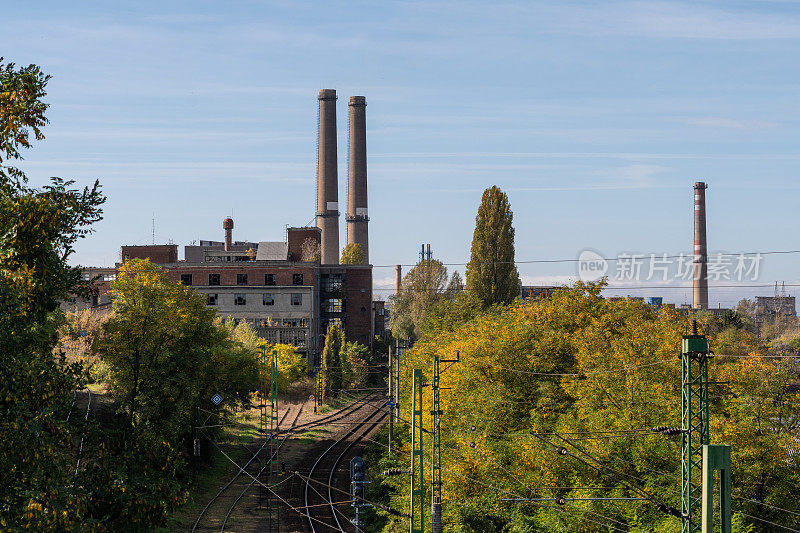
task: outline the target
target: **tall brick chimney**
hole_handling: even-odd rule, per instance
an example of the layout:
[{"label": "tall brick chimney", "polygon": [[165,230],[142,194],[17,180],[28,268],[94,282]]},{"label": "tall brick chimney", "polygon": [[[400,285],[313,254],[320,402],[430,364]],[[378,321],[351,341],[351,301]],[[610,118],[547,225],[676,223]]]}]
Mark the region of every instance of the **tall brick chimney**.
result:
[{"label": "tall brick chimney", "polygon": [[316,225],[321,229],[321,264],[339,264],[339,221],[338,198],[338,173],[337,164],[336,91],[332,89],[323,89],[319,91],[318,155]]},{"label": "tall brick chimney", "polygon": [[224,219],[223,223],[224,235],[224,251],[230,251],[232,246],[232,230],[234,226],[234,223],[232,218],[229,217]]},{"label": "tall brick chimney", "polygon": [[706,182],[696,182],[694,186],[694,250],[693,265],[694,269],[693,284],[693,308],[698,309],[708,309],[707,253],[706,220],[705,191],[707,188]]},{"label": "tall brick chimney", "polygon": [[348,200],[346,220],[347,224],[347,244],[355,243],[359,244],[363,253],[363,264],[369,264],[368,222],[367,181],[366,132],[366,101],[364,96],[351,96],[349,104],[349,145],[348,168]]}]

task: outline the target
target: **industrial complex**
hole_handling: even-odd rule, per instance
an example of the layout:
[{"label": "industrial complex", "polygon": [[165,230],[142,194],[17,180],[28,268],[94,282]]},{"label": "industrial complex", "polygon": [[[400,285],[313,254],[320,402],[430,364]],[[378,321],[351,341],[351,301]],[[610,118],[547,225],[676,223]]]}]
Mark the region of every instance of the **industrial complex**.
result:
[{"label": "industrial complex", "polygon": [[[172,281],[192,286],[207,297],[207,305],[215,308],[222,317],[249,323],[261,337],[271,342],[289,344],[306,354],[310,363],[317,364],[329,324],[340,324],[348,340],[371,347],[375,335],[385,336],[387,312],[383,301],[373,301],[373,274],[369,259],[366,129],[366,100],[364,96],[352,96],[349,101],[348,174],[347,181],[346,244],[358,244],[363,254],[362,264],[339,264],[340,243],[339,230],[340,225],[336,112],[337,95],[334,89],[322,89],[318,96],[318,161],[316,186],[315,227],[287,227],[285,241],[233,240],[234,220],[226,217],[222,222],[223,240],[204,240],[185,246],[183,259],[179,259],[177,244],[121,246],[121,259],[148,259],[164,268]],[[693,309],[722,314],[728,309],[709,308],[708,283],[708,250],[706,230],[706,183],[697,181],[694,185],[694,236],[691,263],[693,286],[691,305],[680,306],[686,311]],[[92,300],[83,302],[84,307],[101,308],[109,305],[108,286],[116,275],[117,267],[85,268],[84,278],[94,280]],[[757,312],[771,316],[796,316],[794,296],[777,295],[757,297]],[[557,286],[522,286],[520,297],[535,300],[549,297]],[[645,302],[658,308],[662,303],[662,297],[649,297]],[[401,265],[396,266],[396,285],[399,292],[402,276]],[[424,245],[421,257],[426,257]]]},{"label": "industrial complex", "polygon": [[[382,301],[373,302],[372,267],[369,263],[366,132],[366,100],[364,96],[352,96],[349,102],[349,138],[346,227],[348,244],[359,244],[363,253],[363,262],[359,264],[339,264],[339,222],[336,113],[337,94],[332,88],[319,91],[317,199],[315,214],[316,226],[287,228],[285,242],[233,240],[234,220],[226,217],[222,222],[223,240],[204,240],[185,246],[183,259],[179,259],[177,244],[157,244],[121,247],[121,259],[147,259],[164,268],[172,281],[192,286],[207,297],[207,305],[215,308],[222,317],[249,323],[261,337],[271,342],[289,344],[306,354],[312,364],[316,363],[329,324],[342,325],[347,340],[371,347],[375,335],[385,333],[385,309]],[[87,279],[95,279],[94,292],[88,307],[103,307],[109,304],[108,287],[119,265],[109,268],[86,268],[83,275]]]}]

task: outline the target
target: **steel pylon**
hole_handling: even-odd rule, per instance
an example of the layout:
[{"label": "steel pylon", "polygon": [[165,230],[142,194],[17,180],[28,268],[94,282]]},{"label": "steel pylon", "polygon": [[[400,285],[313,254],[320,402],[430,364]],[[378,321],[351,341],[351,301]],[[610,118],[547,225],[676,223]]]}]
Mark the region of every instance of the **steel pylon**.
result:
[{"label": "steel pylon", "polygon": [[693,334],[683,337],[681,354],[682,366],[682,467],[681,472],[682,510],[682,533],[700,533],[701,529],[703,450],[703,446],[709,444],[708,371],[709,352],[707,338],[703,335],[697,335],[696,321],[693,325]]}]

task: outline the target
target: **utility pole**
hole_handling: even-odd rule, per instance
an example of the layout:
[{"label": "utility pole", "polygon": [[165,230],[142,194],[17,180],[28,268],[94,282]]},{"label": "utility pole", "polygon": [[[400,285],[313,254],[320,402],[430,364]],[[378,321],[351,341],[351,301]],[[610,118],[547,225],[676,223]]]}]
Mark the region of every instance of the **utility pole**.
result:
[{"label": "utility pole", "polygon": [[318,389],[319,375],[320,369],[318,365],[313,369],[315,370],[314,377],[315,388],[313,396],[314,400],[314,408],[313,410],[314,414],[317,414],[317,408],[319,399],[318,396]]},{"label": "utility pole", "polygon": [[[278,437],[279,425],[278,408],[277,385],[277,350],[273,350],[271,360],[270,423],[269,448],[269,478],[268,487],[277,486],[279,473],[279,448]],[[273,531],[273,510],[271,505],[268,505],[269,519],[269,531]],[[275,506],[275,530],[277,531],[279,527],[279,515],[280,509],[278,505]],[[271,499],[271,491],[269,491],[267,496]]]},{"label": "utility pole", "polygon": [[262,473],[262,482],[259,486],[260,491],[259,504],[266,496],[270,531],[272,531],[273,520],[270,490],[264,488],[273,486],[277,483],[278,469],[278,434],[277,363],[277,351],[273,350],[270,357],[262,346],[259,350],[260,368],[260,386],[259,390],[260,400],[260,431],[267,440],[267,444],[264,448],[268,454],[263,462]]},{"label": "utility pole", "polygon": [[315,394],[317,399],[315,407],[315,413],[317,412],[316,409],[317,405],[321,408],[324,399],[325,389],[325,383],[326,371],[322,367],[318,367],[316,383],[316,390]]},{"label": "utility pole", "polygon": [[399,341],[396,339],[395,348],[395,376],[394,383],[395,387],[394,392],[395,393],[394,400],[394,409],[392,413],[395,423],[399,423],[400,407],[400,362],[402,351]]},{"label": "utility pole", "polygon": [[393,380],[393,368],[392,347],[391,344],[388,348],[388,385],[389,409],[388,432],[388,452],[391,457],[392,454],[393,428],[394,399]]},{"label": "utility pole", "polygon": [[424,494],[423,441],[422,392],[423,386],[422,373],[421,369],[413,369],[412,394],[412,437],[411,474],[410,533],[422,533],[425,521],[424,502]]},{"label": "utility pole", "polygon": [[440,402],[440,363],[448,364],[444,371],[461,360],[458,351],[455,359],[440,360],[438,353],[434,355],[433,377],[432,384],[432,431],[433,435],[432,442],[432,475],[431,482],[432,488],[431,511],[432,533],[442,533],[443,529],[442,518],[441,495],[442,491],[441,470],[441,418],[442,412]]},{"label": "utility pole", "polygon": [[702,497],[703,447],[709,444],[708,375],[708,361],[710,352],[706,336],[698,334],[697,321],[692,320],[692,335],[683,336],[681,353],[682,367],[682,458],[681,466],[682,516],[682,533],[701,533],[701,518]]}]

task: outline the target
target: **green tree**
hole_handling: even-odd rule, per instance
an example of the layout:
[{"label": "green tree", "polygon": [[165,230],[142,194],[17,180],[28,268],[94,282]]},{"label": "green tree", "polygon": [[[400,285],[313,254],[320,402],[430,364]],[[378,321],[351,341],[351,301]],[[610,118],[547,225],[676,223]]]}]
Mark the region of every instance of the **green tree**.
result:
[{"label": "green tree", "polygon": [[344,341],[344,335],[341,327],[336,324],[329,325],[321,357],[322,369],[325,384],[323,394],[333,393],[342,389],[343,382],[341,358],[341,352]]},{"label": "green tree", "polygon": [[367,384],[368,375],[367,363],[369,356],[369,351],[367,347],[359,343],[353,342],[346,342],[343,347],[341,353],[342,375],[344,388],[364,388]]},{"label": "green tree", "polygon": [[507,195],[496,186],[485,190],[478,211],[471,249],[471,257],[466,270],[467,281],[466,286],[467,290],[473,293],[487,306],[510,303],[519,296],[520,281],[515,262],[513,215]]},{"label": "green tree", "polygon": [[81,282],[81,270],[67,264],[77,240],[91,232],[91,225],[101,219],[101,206],[104,200],[98,183],[82,190],[71,189],[73,182],[53,177],[50,184],[39,189],[27,186],[27,178],[21,170],[9,165],[9,161],[22,159],[21,150],[31,146],[31,137],[42,140],[48,105],[43,102],[48,77],[34,65],[18,69],[0,60],[0,347],[0,521],[0,530],[75,530],[83,519],[89,496],[74,480],[73,436],[78,433],[74,416],[68,425],[66,419],[71,403],[71,392],[82,385],[83,373],[79,364],[67,364],[63,352],[53,353],[61,314],[57,303],[86,288]]},{"label": "green tree", "polygon": [[364,253],[359,243],[348,243],[342,252],[340,262],[342,264],[364,264]]},{"label": "green tree", "polygon": [[135,432],[152,432],[177,445],[190,432],[196,400],[207,401],[217,392],[223,397],[223,406],[231,406],[246,398],[249,392],[257,388],[258,370],[255,352],[230,339],[228,330],[215,323],[215,311],[206,306],[203,296],[191,287],[171,282],[161,268],[147,260],[131,259],[121,266],[116,280],[112,282],[113,315],[103,326],[103,335],[97,344],[97,353],[109,367],[113,391]]},{"label": "green tree", "polygon": [[406,273],[402,280],[400,293],[390,297],[391,315],[391,326],[394,334],[408,341],[413,341],[418,338],[421,332],[420,328],[430,307],[437,302],[446,297],[448,284],[448,274],[447,269],[440,260],[433,259],[424,259]]}]

